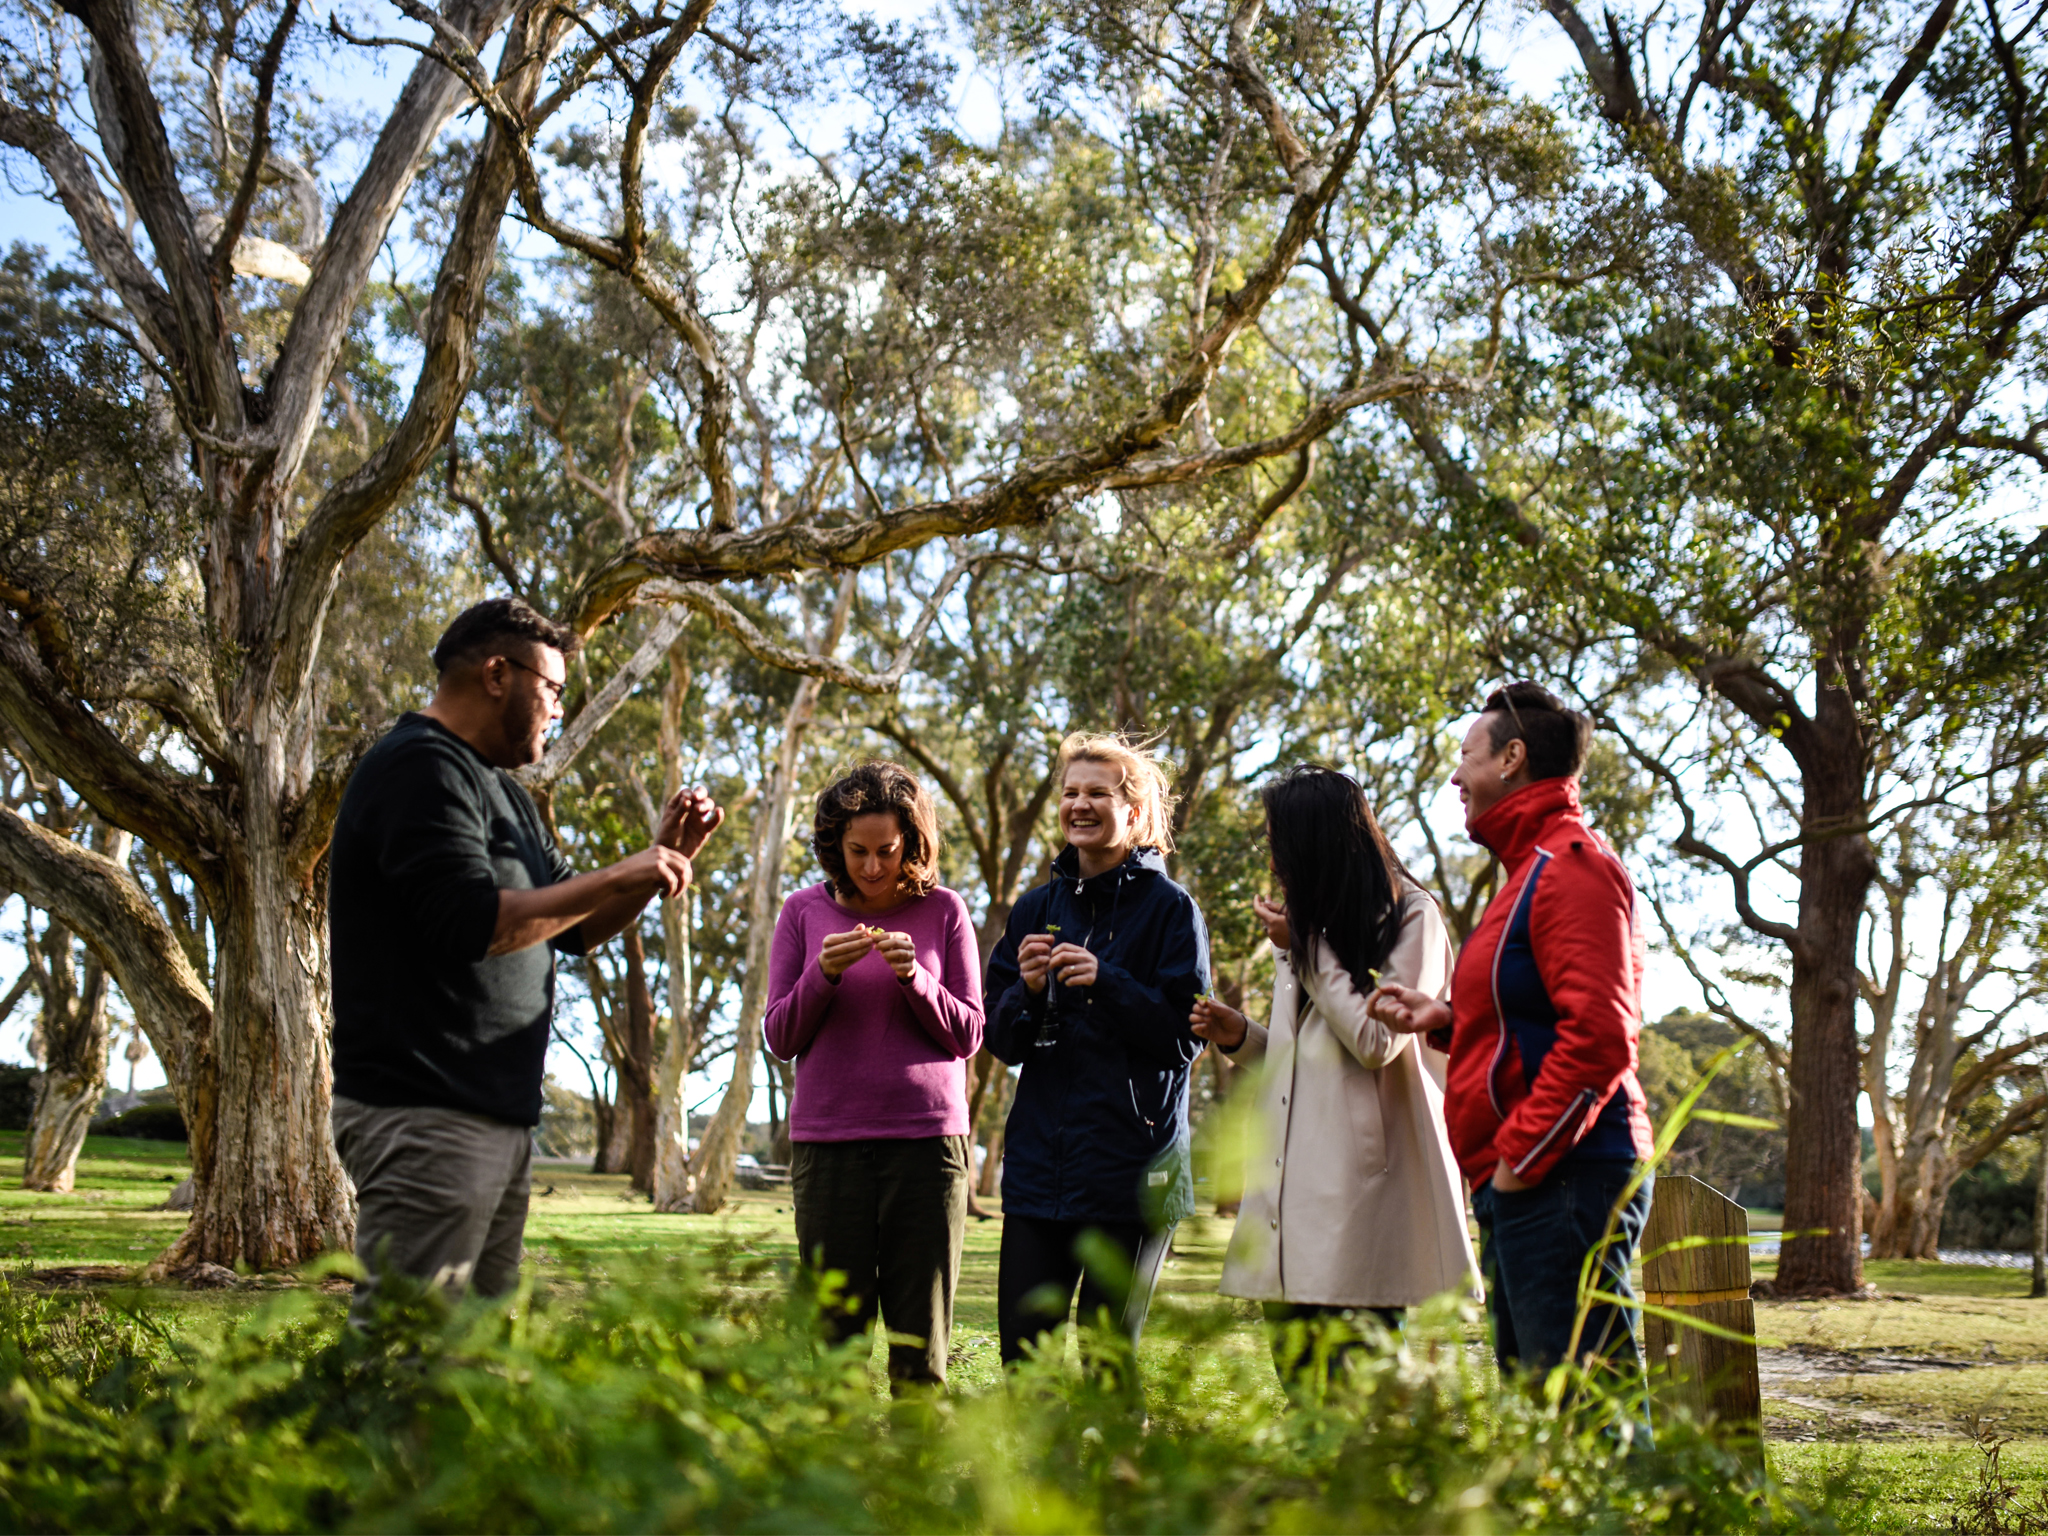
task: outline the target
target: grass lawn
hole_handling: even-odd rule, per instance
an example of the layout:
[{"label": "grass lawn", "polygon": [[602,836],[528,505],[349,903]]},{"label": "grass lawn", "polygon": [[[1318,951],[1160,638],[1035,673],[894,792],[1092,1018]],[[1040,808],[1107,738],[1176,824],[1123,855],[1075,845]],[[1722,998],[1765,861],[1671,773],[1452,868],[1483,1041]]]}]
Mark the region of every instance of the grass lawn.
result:
[{"label": "grass lawn", "polygon": [[[1946,1528],[1983,1479],[1985,1458],[1972,1436],[1987,1432],[2010,1440],[2001,1452],[2004,1476],[2029,1497],[2048,1493],[2048,1302],[2029,1301],[2026,1271],[1922,1263],[1872,1262],[1865,1271],[1878,1300],[1759,1303],[1756,1322],[1764,1353],[1768,1453],[1774,1469],[1797,1487],[1843,1482],[1870,1492],[1863,1519],[1874,1532]],[[113,1287],[130,1291],[145,1264],[173,1240],[187,1218],[159,1207],[186,1170],[184,1145],[97,1137],[88,1138],[74,1193],[53,1196],[0,1186],[0,1275],[34,1285],[38,1274],[84,1265],[119,1265],[132,1272]],[[642,1257],[719,1245],[773,1260],[794,1259],[793,1224],[787,1192],[739,1192],[726,1212],[714,1218],[655,1215],[620,1176],[593,1175],[574,1166],[543,1164],[536,1167],[528,1240],[530,1269],[538,1283],[577,1272],[631,1269]],[[1181,1226],[1165,1270],[1147,1354],[1182,1348],[1170,1314],[1233,1308],[1238,1325],[1208,1349],[1259,1359],[1265,1348],[1253,1308],[1215,1295],[1230,1222],[1202,1216]],[[971,1393],[996,1386],[995,1284],[1002,1223],[970,1221],[956,1316],[954,1390]],[[145,1291],[153,1311],[170,1327],[195,1326],[256,1303],[263,1286],[223,1292]],[[0,1158],[13,1184],[23,1137],[0,1131]],[[343,1296],[321,1298],[338,1312]]]}]

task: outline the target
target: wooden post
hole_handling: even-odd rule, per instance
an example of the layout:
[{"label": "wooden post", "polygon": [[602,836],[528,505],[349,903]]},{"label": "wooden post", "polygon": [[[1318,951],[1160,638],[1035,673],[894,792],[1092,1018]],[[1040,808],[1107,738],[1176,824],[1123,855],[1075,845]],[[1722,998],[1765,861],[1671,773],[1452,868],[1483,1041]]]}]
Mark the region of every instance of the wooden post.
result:
[{"label": "wooden post", "polygon": [[[1739,1342],[1645,1311],[1644,1324],[1647,1363],[1651,1371],[1653,1396],[1761,1444],[1761,1398],[1756,1347],[1746,1209],[1705,1183],[1684,1175],[1658,1176],[1642,1248],[1644,1301],[1650,1305],[1740,1334],[1746,1342]],[[1670,1246],[1687,1238],[1708,1238],[1709,1242],[1677,1249]]]}]

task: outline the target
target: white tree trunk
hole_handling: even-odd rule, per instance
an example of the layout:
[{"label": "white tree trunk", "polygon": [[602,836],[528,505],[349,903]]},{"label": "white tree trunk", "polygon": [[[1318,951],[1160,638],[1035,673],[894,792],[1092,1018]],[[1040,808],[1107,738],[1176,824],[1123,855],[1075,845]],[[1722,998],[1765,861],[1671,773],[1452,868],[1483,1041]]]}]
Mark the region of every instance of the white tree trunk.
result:
[{"label": "white tree trunk", "polygon": [[694,970],[692,949],[694,889],[686,889],[679,900],[664,903],[662,914],[669,965],[668,982],[668,1034],[656,1073],[657,1120],[652,1202],[656,1212],[679,1213],[691,1210],[691,1165],[684,1083],[697,1042],[691,1005],[694,989]]},{"label": "white tree trunk", "polygon": [[[667,994],[668,1032],[655,1080],[656,1135],[651,1197],[655,1211],[680,1214],[691,1210],[692,1183],[687,1105],[684,1101],[684,1084],[699,1041],[694,1009],[694,887],[690,887],[676,900],[663,902],[661,912],[668,965]],[[669,670],[659,722],[659,748],[664,765],[663,804],[682,787],[681,716],[692,674],[687,653],[679,642],[669,648]],[[660,806],[650,806],[650,834],[659,826]]]},{"label": "white tree trunk", "polygon": [[[730,1081],[696,1156],[692,1210],[715,1214],[727,1199],[753,1093],[754,1068],[759,1056],[773,931],[781,903],[781,876],[804,739],[814,718],[822,683],[815,675],[802,677],[787,712],[775,764],[756,812],[751,851],[752,887],[749,895],[747,964]],[[849,570],[841,579],[837,600],[823,635],[811,637],[807,648],[813,656],[831,657],[836,651],[850,615],[857,575]]]},{"label": "white tree trunk", "polygon": [[752,884],[749,892],[747,966],[734,1047],[731,1079],[694,1160],[696,1173],[691,1209],[707,1215],[720,1210],[728,1197],[752,1096],[767,1000],[769,954],[781,900],[781,877],[804,735],[813,716],[821,683],[807,676],[800,683],[785,719],[783,739],[767,790],[757,803],[751,852]]},{"label": "white tree trunk", "polygon": [[[62,953],[47,955],[41,974],[46,981],[42,1035],[44,1071],[38,1081],[29,1132],[25,1144],[23,1188],[48,1192],[69,1192],[74,1188],[77,1160],[92,1120],[105,1094],[111,1040],[107,1015],[108,976],[103,962],[94,954],[80,967],[73,964],[73,939],[69,927],[55,922],[45,941],[54,938]],[[123,830],[102,837],[104,857],[117,866],[126,862],[133,838]]]},{"label": "white tree trunk", "polygon": [[82,1145],[106,1089],[104,1059],[98,1073],[45,1070],[37,1080],[33,1116],[25,1147],[23,1187],[32,1190],[63,1193],[74,1189],[76,1165]]}]

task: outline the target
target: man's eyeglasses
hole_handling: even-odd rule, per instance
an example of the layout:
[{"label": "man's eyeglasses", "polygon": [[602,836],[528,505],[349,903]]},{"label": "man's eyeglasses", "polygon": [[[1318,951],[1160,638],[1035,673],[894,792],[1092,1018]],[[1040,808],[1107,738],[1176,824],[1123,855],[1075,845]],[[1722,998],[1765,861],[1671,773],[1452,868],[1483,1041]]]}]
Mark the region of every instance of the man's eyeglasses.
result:
[{"label": "man's eyeglasses", "polygon": [[549,678],[542,672],[510,656],[501,657],[511,665],[536,677],[545,688],[549,690],[551,703],[559,707],[566,691],[566,680],[559,682]]}]

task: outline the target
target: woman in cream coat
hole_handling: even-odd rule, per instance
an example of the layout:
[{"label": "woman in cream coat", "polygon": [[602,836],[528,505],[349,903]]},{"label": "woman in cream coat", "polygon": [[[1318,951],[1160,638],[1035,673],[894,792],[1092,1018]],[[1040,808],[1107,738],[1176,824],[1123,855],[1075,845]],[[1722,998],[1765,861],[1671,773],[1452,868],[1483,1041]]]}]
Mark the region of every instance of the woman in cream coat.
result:
[{"label": "woman in cream coat", "polygon": [[1437,998],[1448,994],[1452,949],[1438,906],[1401,870],[1355,780],[1329,769],[1303,766],[1270,784],[1263,793],[1272,863],[1287,904],[1254,903],[1279,954],[1270,1024],[1264,1029],[1212,999],[1196,1004],[1193,1030],[1245,1064],[1264,1058],[1262,1121],[1246,1171],[1246,1190],[1222,1277],[1222,1292],[1264,1302],[1281,1378],[1295,1385],[1312,1354],[1323,1354],[1333,1368],[1359,1335],[1348,1320],[1365,1311],[1398,1328],[1404,1308],[1450,1290],[1478,1296],[1477,1270],[1465,1220],[1463,1188],[1445,1131],[1441,1085],[1443,1059],[1418,1037],[1394,1033],[1367,1015],[1366,1000],[1378,980],[1396,982]]}]

